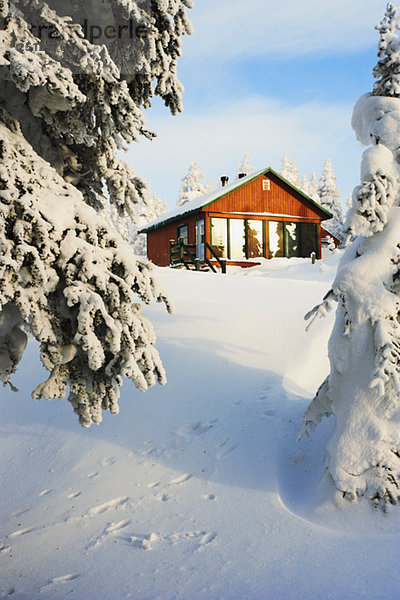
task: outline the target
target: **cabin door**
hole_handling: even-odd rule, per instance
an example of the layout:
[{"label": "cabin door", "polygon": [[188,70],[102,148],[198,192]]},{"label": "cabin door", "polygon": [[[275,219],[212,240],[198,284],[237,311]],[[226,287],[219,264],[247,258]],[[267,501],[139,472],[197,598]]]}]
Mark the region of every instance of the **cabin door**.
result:
[{"label": "cabin door", "polygon": [[204,244],[205,230],[205,223],[204,218],[200,220],[196,221],[196,257],[203,261],[205,258],[205,248]]}]

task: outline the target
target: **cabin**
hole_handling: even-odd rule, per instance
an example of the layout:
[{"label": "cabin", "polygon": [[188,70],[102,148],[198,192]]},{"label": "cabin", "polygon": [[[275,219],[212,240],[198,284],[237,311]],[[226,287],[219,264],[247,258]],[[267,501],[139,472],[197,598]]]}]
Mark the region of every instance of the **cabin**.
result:
[{"label": "cabin", "polygon": [[147,234],[148,257],[155,265],[166,266],[182,263],[199,265],[206,263],[224,268],[227,264],[245,267],[255,265],[260,257],[271,259],[279,257],[310,257],[314,252],[317,259],[321,259],[321,238],[325,236],[320,223],[332,217],[331,213],[314,201],[272,169],[268,168],[249,175],[239,174],[238,179],[229,185],[227,177],[221,177],[222,184],[219,189],[190,201],[143,227],[139,232]]}]

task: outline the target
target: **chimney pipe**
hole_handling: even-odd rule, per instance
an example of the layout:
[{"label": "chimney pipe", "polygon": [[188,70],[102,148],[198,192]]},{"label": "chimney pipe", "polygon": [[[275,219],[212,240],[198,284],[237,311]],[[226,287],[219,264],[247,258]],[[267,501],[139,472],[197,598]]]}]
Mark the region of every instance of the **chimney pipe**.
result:
[{"label": "chimney pipe", "polygon": [[247,176],[247,173],[241,172],[242,173],[238,173],[238,179],[241,179]]},{"label": "chimney pipe", "polygon": [[221,176],[221,181],[222,187],[225,187],[227,185],[229,178],[228,176]]}]

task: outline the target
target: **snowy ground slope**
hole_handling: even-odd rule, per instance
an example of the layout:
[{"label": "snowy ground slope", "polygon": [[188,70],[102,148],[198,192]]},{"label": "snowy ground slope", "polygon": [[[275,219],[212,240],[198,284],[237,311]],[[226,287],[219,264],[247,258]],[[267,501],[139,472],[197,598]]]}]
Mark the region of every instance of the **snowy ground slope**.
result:
[{"label": "snowy ground slope", "polygon": [[16,395],[7,388],[1,391],[0,469],[2,488],[0,499],[0,597],[30,600],[76,598],[80,600],[105,599],[166,600],[395,599],[399,599],[399,509],[388,515],[373,511],[368,505],[335,504],[332,490],[322,471],[324,444],[332,424],[326,422],[312,439],[295,444],[299,425],[308,402],[327,371],[326,344],[333,321],[333,315],[306,334],[303,314],[323,297],[335,272],[335,260],[312,266],[307,260],[277,260],[248,271],[232,269],[228,276],[161,269],[157,271],[175,300],[178,312],[171,318],[159,305],[146,309],[156,328],[159,348],[169,377],[167,387],[155,387],[142,395],[128,384],[123,387],[120,416],[105,416],[102,426],[81,430],[66,401],[34,403],[29,394],[40,379],[40,366],[32,344],[14,381],[21,389]]}]

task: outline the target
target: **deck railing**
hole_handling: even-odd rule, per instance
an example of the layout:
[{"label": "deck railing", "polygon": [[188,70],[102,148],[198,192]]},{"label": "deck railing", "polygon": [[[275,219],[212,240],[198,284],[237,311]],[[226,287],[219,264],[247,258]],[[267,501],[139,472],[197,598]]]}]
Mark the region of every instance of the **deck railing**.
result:
[{"label": "deck railing", "polygon": [[[170,240],[170,265],[173,266],[183,265],[187,269],[191,269],[192,264],[197,272],[203,269],[204,265],[207,265],[213,272],[217,273],[216,268],[208,258],[201,259],[196,256],[196,244],[186,244],[183,238],[179,238],[178,241]],[[218,257],[212,247],[206,242],[205,246],[209,251],[219,265],[222,273],[226,273],[226,261]]]}]

